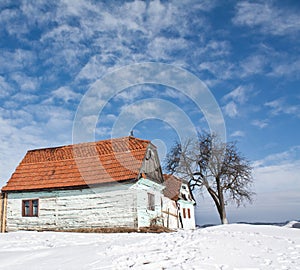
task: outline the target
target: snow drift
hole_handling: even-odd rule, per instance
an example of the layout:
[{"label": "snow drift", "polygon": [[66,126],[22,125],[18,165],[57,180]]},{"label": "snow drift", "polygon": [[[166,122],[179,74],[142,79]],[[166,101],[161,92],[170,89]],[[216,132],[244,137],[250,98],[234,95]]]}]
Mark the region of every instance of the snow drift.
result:
[{"label": "snow drift", "polygon": [[300,269],[300,230],[287,227],[246,225],[242,224],[232,224],[188,231],[180,231],[172,233],[153,234],[141,233],[106,234],[84,233],[26,232],[20,232],[0,234],[0,269],[124,269],[203,269],[207,270],[214,269]]},{"label": "snow drift", "polygon": [[285,227],[292,228],[296,228],[300,229],[300,222],[296,221],[292,221],[288,222],[285,226]]}]

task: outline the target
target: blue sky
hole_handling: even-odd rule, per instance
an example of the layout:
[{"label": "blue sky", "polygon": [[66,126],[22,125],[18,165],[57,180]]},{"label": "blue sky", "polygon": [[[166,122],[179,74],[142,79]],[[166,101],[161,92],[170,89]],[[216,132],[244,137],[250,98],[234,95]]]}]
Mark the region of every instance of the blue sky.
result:
[{"label": "blue sky", "polygon": [[[71,144],[73,123],[78,106],[87,92],[104,76],[127,65],[146,62],[166,63],[190,72],[205,83],[218,103],[225,121],[227,140],[236,141],[240,150],[253,163],[256,195],[253,205],[236,210],[229,206],[229,221],[278,221],[299,218],[300,196],[300,127],[300,93],[299,89],[300,75],[300,5],[299,1],[136,1],[10,1],[2,0],[0,5],[0,182],[3,186],[28,149]],[[96,115],[86,118],[86,122],[98,121],[94,134],[95,140],[109,138],[120,116],[128,113],[122,123],[127,131],[133,129],[136,137],[153,140],[159,146],[161,158],[180,133],[185,131],[185,123],[179,128],[173,123],[181,121],[174,111],[181,109],[180,113],[189,118],[197,130],[208,129],[207,119],[191,99],[175,88],[153,84],[144,84],[130,87],[115,95],[105,103],[100,116]],[[217,215],[209,200],[199,196],[198,211],[198,223],[218,222]],[[163,103],[153,101],[154,99],[171,103],[169,113]],[[101,105],[91,100],[91,107]]]}]

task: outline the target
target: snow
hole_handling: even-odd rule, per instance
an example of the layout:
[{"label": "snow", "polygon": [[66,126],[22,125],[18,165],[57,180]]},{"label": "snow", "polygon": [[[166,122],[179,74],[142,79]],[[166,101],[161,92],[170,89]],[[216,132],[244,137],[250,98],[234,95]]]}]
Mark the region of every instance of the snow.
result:
[{"label": "snow", "polygon": [[186,231],[181,230],[173,233],[151,234],[138,233],[108,234],[82,233],[36,232],[19,232],[0,234],[0,269],[105,269],[203,269],[207,270],[214,269],[242,270],[267,269],[300,269],[300,229],[285,227],[238,224],[231,224]]},{"label": "snow", "polygon": [[288,222],[285,226],[285,227],[294,228],[300,228],[300,222],[296,221],[292,221]]}]

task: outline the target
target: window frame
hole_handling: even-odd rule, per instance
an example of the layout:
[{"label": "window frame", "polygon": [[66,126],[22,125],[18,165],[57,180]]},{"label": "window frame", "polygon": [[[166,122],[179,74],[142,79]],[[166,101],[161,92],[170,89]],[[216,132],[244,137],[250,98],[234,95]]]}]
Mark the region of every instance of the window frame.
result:
[{"label": "window frame", "polygon": [[[22,217],[38,217],[39,215],[39,199],[26,199],[22,200]],[[28,215],[26,209],[27,208],[26,204],[28,204]]]},{"label": "window frame", "polygon": [[148,198],[147,209],[147,210],[154,211],[155,211],[155,195],[151,193],[147,193]]}]

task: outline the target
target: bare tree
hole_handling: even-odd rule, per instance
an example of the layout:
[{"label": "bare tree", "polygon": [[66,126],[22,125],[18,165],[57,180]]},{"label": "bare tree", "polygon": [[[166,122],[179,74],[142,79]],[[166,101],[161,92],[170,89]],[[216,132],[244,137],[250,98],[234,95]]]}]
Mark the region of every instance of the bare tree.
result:
[{"label": "bare tree", "polygon": [[232,201],[239,206],[246,201],[251,202],[254,194],[251,190],[252,181],[252,169],[248,161],[238,151],[235,143],[232,142],[226,143],[221,142],[217,136],[213,134],[204,133],[195,140],[189,139],[182,145],[176,142],[167,155],[165,169],[170,173],[175,174],[189,181],[192,189],[196,187],[201,189],[204,187],[212,198],[217,208],[222,224],[228,223],[227,219],[225,206],[228,201]]}]

